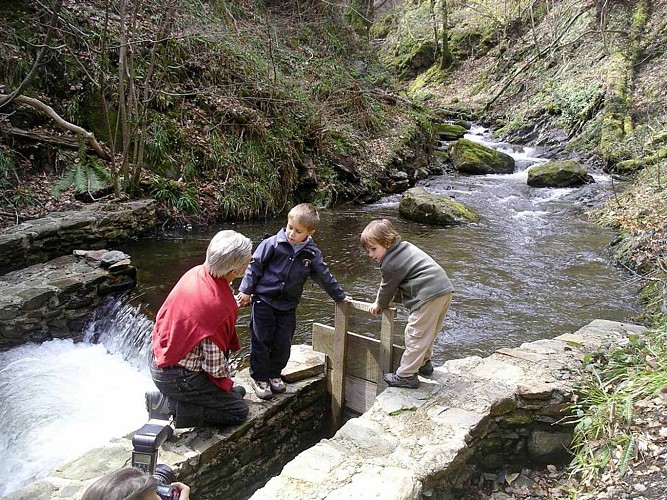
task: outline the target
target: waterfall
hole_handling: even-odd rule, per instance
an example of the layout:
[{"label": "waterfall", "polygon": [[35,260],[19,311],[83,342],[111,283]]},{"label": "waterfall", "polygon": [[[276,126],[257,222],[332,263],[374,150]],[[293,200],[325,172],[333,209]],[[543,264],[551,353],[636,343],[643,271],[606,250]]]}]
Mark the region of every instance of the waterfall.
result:
[{"label": "waterfall", "polygon": [[0,496],[6,495],[48,474],[60,465],[76,458],[88,450],[105,444],[115,437],[121,437],[141,427],[148,420],[144,404],[144,392],[155,389],[146,364],[146,355],[152,324],[138,309],[118,299],[108,299],[96,312],[87,325],[84,342],[76,343],[69,339],[57,339],[39,344],[26,344],[0,354],[0,429]]}]

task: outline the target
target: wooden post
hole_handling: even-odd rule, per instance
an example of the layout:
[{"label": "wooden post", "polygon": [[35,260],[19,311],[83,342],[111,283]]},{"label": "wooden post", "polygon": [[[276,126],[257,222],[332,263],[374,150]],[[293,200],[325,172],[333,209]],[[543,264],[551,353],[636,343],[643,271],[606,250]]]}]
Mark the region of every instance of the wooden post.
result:
[{"label": "wooden post", "polygon": [[332,363],[332,379],[331,390],[332,400],[331,404],[332,408],[332,422],[335,429],[341,428],[342,420],[342,412],[344,405],[345,390],[344,386],[345,376],[345,363],[347,350],[348,310],[348,303],[344,302],[335,302],[335,328],[334,349]]},{"label": "wooden post", "polygon": [[383,377],[384,373],[392,372],[393,348],[394,324],[396,313],[396,308],[390,308],[382,311],[381,329],[380,338],[380,347],[378,359],[377,390],[376,394],[379,394],[388,387]]}]

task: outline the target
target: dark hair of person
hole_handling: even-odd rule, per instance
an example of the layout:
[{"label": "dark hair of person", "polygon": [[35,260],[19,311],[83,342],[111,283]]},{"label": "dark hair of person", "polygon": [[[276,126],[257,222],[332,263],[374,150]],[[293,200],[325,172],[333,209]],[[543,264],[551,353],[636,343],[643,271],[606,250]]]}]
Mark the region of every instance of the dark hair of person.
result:
[{"label": "dark hair of person", "polygon": [[125,467],[104,476],[87,488],[83,495],[81,500],[142,500],[147,493],[156,491],[158,483],[154,477],[150,476],[144,471],[134,467]]}]

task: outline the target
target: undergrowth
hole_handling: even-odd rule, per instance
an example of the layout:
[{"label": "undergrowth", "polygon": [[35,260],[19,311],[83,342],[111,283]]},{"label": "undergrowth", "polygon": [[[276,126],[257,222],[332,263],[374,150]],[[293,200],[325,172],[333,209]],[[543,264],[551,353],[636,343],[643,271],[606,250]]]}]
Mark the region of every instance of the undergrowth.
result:
[{"label": "undergrowth", "polygon": [[584,487],[594,487],[597,480],[603,475],[623,476],[632,462],[640,456],[647,446],[646,429],[644,425],[635,425],[635,408],[645,400],[655,398],[667,392],[667,322],[663,316],[660,325],[642,335],[630,335],[624,345],[606,345],[584,357],[582,381],[577,391],[576,402],[570,407],[575,425],[573,446],[574,454],[570,469]]}]

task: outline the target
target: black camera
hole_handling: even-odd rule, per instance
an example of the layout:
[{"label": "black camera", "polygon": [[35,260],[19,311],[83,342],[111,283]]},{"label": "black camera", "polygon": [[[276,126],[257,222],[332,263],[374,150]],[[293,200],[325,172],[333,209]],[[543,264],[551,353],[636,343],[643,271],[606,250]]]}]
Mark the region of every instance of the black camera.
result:
[{"label": "black camera", "polygon": [[181,493],[169,484],[176,480],[172,469],[168,466],[164,464],[157,464],[158,451],[163,442],[173,435],[173,428],[167,424],[154,423],[162,421],[151,420],[138,430],[137,430],[132,440],[133,447],[132,456],[132,466],[144,470],[150,474],[157,480],[158,484],[156,492],[162,500],[177,500]]},{"label": "black camera", "polygon": [[177,500],[180,496],[180,492],[170,485],[177,480],[171,468],[165,464],[157,464],[153,477],[158,481],[158,485],[155,491],[162,500]]}]

